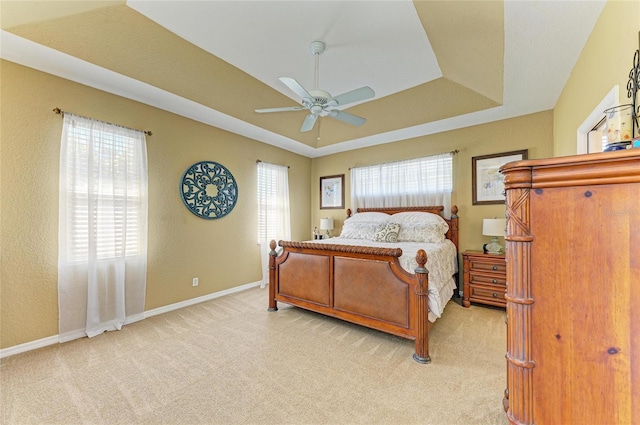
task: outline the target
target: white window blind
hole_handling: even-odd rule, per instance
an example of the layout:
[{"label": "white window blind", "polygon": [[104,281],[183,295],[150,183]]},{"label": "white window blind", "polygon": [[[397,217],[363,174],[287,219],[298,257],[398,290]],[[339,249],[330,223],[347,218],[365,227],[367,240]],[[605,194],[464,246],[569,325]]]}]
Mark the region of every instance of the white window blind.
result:
[{"label": "white window blind", "polygon": [[288,167],[258,161],[257,168],[258,225],[257,234],[258,243],[268,242],[272,239],[290,239],[290,234],[289,189],[288,186]]},{"label": "white window blind", "polygon": [[[112,132],[105,125],[98,127],[83,125],[84,121],[76,118],[68,128],[67,139],[67,155],[64,159],[67,177],[62,191],[66,191],[68,242],[66,246],[66,253],[68,261],[82,261],[88,259],[90,243],[95,242],[95,257],[99,259],[113,258],[122,255],[139,255],[142,248],[140,226],[142,210],[140,207],[143,172],[140,158],[142,154],[141,150],[140,137],[134,132],[135,137],[128,136],[129,130],[111,125],[114,129],[128,130]],[[146,168],[146,153],[144,166]]]},{"label": "white window blind", "polygon": [[355,168],[351,168],[351,208],[389,207],[410,206],[441,205],[445,207],[445,212],[450,210],[452,188],[453,184],[452,179],[453,153],[447,153],[432,156]]}]

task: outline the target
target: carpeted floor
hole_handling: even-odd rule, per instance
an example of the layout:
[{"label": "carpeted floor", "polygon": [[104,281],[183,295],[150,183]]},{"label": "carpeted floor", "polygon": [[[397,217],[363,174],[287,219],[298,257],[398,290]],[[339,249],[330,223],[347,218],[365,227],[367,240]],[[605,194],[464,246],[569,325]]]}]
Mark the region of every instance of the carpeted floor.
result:
[{"label": "carpeted floor", "polygon": [[147,319],[91,339],[83,339],[5,358],[0,365],[1,410],[0,421],[4,424],[388,424],[507,424],[501,401],[505,385],[505,311],[476,306],[466,309],[451,301],[431,331],[430,345],[431,365],[420,365],[412,360],[413,342],[281,304],[279,312],[267,313],[267,289],[255,288]]}]

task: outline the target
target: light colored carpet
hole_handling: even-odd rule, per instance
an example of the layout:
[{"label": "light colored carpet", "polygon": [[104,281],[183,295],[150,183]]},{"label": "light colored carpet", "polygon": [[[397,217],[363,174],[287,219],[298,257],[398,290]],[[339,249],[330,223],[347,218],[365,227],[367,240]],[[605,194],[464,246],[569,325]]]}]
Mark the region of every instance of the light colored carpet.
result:
[{"label": "light colored carpet", "polygon": [[507,424],[501,401],[505,383],[505,311],[477,306],[466,309],[451,301],[431,331],[430,342],[431,365],[420,365],[412,360],[413,342],[281,304],[279,312],[267,313],[267,289],[255,288],[141,321],[91,339],[83,339],[5,358],[0,366],[2,400],[0,420],[5,424],[387,424]]}]

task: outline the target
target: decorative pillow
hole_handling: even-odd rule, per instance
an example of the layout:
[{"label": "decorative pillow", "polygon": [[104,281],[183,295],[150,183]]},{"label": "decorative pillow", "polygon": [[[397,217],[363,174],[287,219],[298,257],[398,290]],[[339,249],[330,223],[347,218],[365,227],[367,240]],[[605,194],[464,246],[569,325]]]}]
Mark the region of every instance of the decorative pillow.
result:
[{"label": "decorative pillow", "polygon": [[436,223],[422,224],[411,223],[407,224],[402,224],[398,236],[398,242],[413,242],[436,243],[443,243],[446,239],[445,235],[449,227],[446,223]]},{"label": "decorative pillow", "polygon": [[380,242],[389,242],[394,243],[398,241],[398,236],[400,229],[400,224],[396,223],[383,223],[378,225],[374,236],[373,241]]},{"label": "decorative pillow", "polygon": [[372,240],[374,237],[379,223],[366,223],[364,222],[360,223],[351,221],[351,219],[348,219],[344,222],[340,236],[341,238],[354,239],[359,239]]},{"label": "decorative pillow", "polygon": [[446,225],[446,221],[441,215],[425,212],[414,211],[410,212],[405,212],[397,213],[392,215],[389,220],[402,225],[412,223],[422,224],[433,223],[442,223]]},{"label": "decorative pillow", "polygon": [[349,218],[344,222],[358,222],[379,223],[386,222],[391,215],[385,213],[379,212],[362,212],[360,213],[356,213]]}]

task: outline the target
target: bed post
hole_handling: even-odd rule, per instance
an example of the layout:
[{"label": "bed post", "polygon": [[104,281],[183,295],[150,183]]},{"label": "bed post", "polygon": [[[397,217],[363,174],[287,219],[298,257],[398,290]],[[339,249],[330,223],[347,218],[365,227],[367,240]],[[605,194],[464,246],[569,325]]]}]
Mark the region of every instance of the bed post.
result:
[{"label": "bed post", "polygon": [[428,314],[428,271],[425,266],[427,261],[427,255],[425,251],[420,249],[416,255],[416,259],[418,266],[415,270],[417,283],[415,287],[416,303],[416,327],[415,350],[413,357],[415,361],[422,364],[426,364],[431,362],[428,351],[428,333],[429,329]]},{"label": "bed post", "polygon": [[450,226],[448,233],[448,238],[453,242],[456,247],[456,250],[458,250],[459,236],[459,230],[458,217],[457,215],[458,211],[458,207],[454,205],[451,209]]},{"label": "bed post", "polygon": [[276,244],[275,240],[270,240],[269,265],[269,306],[268,311],[277,311],[277,303],[275,299],[276,292],[275,273],[275,266],[276,258],[277,254],[275,250],[276,248]]},{"label": "bed post", "polygon": [[[458,213],[458,207],[454,205],[451,209],[450,226],[449,230],[448,237],[454,244],[456,248],[456,261],[458,261],[458,257],[457,253],[459,252],[459,225],[457,213]],[[455,282],[456,288],[453,295],[454,298],[460,298],[460,284],[459,280],[460,278],[460,274],[456,272],[455,277]]]}]

